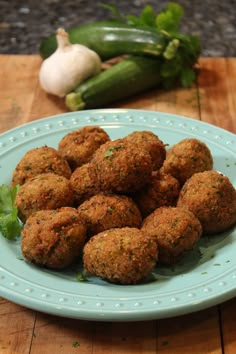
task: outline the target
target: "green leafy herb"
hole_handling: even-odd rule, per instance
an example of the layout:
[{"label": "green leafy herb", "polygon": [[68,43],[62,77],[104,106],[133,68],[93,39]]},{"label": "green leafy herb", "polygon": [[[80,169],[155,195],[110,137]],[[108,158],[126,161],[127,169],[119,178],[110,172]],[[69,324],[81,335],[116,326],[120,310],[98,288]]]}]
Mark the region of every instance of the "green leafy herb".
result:
[{"label": "green leafy herb", "polygon": [[107,212],[110,214],[112,214],[115,209],[114,207],[108,206],[107,208]]},{"label": "green leafy herb", "polygon": [[24,257],[22,256],[18,256],[17,259],[23,261],[24,261]]},{"label": "green leafy herb", "polygon": [[76,342],[73,342],[72,346],[73,344],[73,347],[77,347],[81,345],[80,344],[78,341],[74,341]]},{"label": "green leafy herb", "polygon": [[107,157],[105,158],[112,156],[113,154],[113,153],[112,149],[108,149],[105,153],[104,157]]},{"label": "green leafy herb", "polygon": [[107,157],[105,158],[112,156],[114,154],[114,150],[119,150],[124,146],[122,145],[118,145],[113,147],[112,147],[107,150],[104,155],[104,157]]},{"label": "green leafy herb", "polygon": [[158,281],[159,279],[159,275],[154,273],[153,271],[150,275],[151,280],[154,281]]},{"label": "green leafy herb", "polygon": [[200,53],[200,41],[198,36],[185,34],[181,32],[181,22],[184,16],[184,10],[182,6],[175,2],[171,2],[159,13],[156,15],[151,5],[146,5],[141,12],[139,16],[122,14],[115,5],[102,4],[102,6],[110,11],[114,19],[119,22],[126,23],[134,27],[145,27],[162,33],[169,39],[169,43],[163,54],[163,59],[160,66],[160,71],[164,87],[168,89],[172,87],[178,80],[183,87],[190,87],[197,77],[194,68]]},{"label": "green leafy herb", "polygon": [[184,15],[184,11],[182,7],[178,4],[173,2],[170,2],[163,11],[156,16],[156,25],[159,30],[165,31],[170,33],[179,32],[181,20]]},{"label": "green leafy herb", "polygon": [[85,273],[86,272],[81,271],[83,272],[80,272],[76,273],[76,280],[80,282],[84,282],[88,281],[88,279]]},{"label": "green leafy herb", "polygon": [[21,227],[21,225],[17,215],[18,215],[18,210],[15,204],[15,200],[18,189],[19,191],[19,186],[9,187],[8,185],[4,184],[0,186],[0,230],[3,236],[10,240],[14,240],[16,237],[20,235]]},{"label": "green leafy herb", "polygon": [[101,3],[100,6],[109,11],[110,11],[114,19],[118,21],[119,22],[125,22],[125,17],[124,17],[116,6],[116,5]]},{"label": "green leafy herb", "polygon": [[153,9],[150,5],[146,5],[142,11],[140,15],[140,17],[138,17],[131,15],[127,15],[126,18],[128,23],[132,25],[139,26],[144,26],[155,27],[156,25],[156,17],[155,13]]},{"label": "green leafy herb", "polygon": [[116,5],[101,4],[102,7],[110,11],[112,15],[113,19],[119,22],[127,23],[133,26],[139,26],[150,27],[154,29],[162,30],[168,32],[174,32],[179,31],[180,23],[184,13],[182,6],[174,2],[170,2],[163,11],[156,15],[151,5],[146,5],[141,12],[139,16],[131,15],[125,15],[120,12]]},{"label": "green leafy herb", "polygon": [[162,342],[163,347],[164,346],[168,345],[169,342],[166,340]]},{"label": "green leafy herb", "polygon": [[183,68],[181,71],[181,82],[183,87],[189,87],[191,84],[196,78],[196,74],[193,69],[187,68]]}]

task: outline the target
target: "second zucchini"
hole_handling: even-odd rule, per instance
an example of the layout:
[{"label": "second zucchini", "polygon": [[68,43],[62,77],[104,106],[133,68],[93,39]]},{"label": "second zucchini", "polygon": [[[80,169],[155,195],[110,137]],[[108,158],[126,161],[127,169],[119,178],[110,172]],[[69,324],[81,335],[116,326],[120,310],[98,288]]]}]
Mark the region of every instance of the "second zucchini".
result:
[{"label": "second zucchini", "polygon": [[145,57],[132,56],[123,60],[115,65],[83,83],[72,92],[66,95],[66,106],[73,111],[86,109],[103,107],[114,102],[142,92],[158,85],[161,81],[159,62],[159,60],[151,58]]}]

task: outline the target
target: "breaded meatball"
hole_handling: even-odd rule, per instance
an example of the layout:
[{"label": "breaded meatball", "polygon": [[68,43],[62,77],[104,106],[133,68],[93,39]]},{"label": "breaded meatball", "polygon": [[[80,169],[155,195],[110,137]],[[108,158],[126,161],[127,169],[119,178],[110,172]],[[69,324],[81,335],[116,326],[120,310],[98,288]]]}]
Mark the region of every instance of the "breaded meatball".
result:
[{"label": "breaded meatball", "polygon": [[178,261],[188,252],[192,250],[202,233],[202,229],[201,224],[191,211],[175,207],[162,207],[157,209],[151,214],[144,219],[141,230],[154,238],[158,244],[159,256],[159,261],[160,263],[169,265],[174,264]]},{"label": "breaded meatball", "polygon": [[157,245],[153,238],[148,236],[142,231],[136,228],[125,227],[112,229],[102,232],[92,237],[85,245],[83,253],[83,261],[85,269],[91,274],[95,275],[113,283],[126,284],[135,284],[143,280],[153,269],[156,263],[158,255]]},{"label": "breaded meatball", "polygon": [[131,227],[135,227],[139,228],[141,226],[142,220],[141,214],[137,206],[132,199],[126,196],[118,195],[111,195],[97,194],[81,204],[78,209],[80,215],[85,221],[87,225],[88,229],[88,235],[91,236],[111,228],[119,228],[127,226]]},{"label": "breaded meatball", "polygon": [[134,143],[139,147],[145,148],[150,154],[151,156],[153,166],[153,170],[158,170],[162,165],[166,157],[166,151],[164,143],[159,139],[157,135],[150,131],[133,131],[135,132],[131,133],[124,138]]},{"label": "breaded meatball", "polygon": [[90,161],[94,153],[101,145],[110,140],[108,135],[101,127],[97,126],[86,126],[82,128],[71,132],[65,135],[60,141],[58,146],[58,150],[62,157],[67,160],[72,170],[73,170],[77,167],[82,165]]},{"label": "breaded meatball", "polygon": [[29,180],[24,184],[20,188],[16,196],[15,204],[18,208],[19,216],[23,222],[27,219],[30,215],[39,210],[48,209],[46,210],[59,208],[65,206],[72,206],[74,201],[73,196],[73,191],[69,183],[69,180],[62,176],[57,175],[53,173],[45,173],[36,176]]},{"label": "breaded meatball", "polygon": [[236,191],[228,177],[216,171],[212,170],[194,174],[184,185],[180,193],[177,206],[187,208],[202,222],[203,232],[207,234],[213,234],[222,232],[233,226],[236,222]]},{"label": "breaded meatball", "polygon": [[21,185],[25,183],[28,179],[42,173],[46,173],[51,172],[69,178],[71,174],[71,170],[68,163],[65,159],[61,157],[56,149],[46,146],[30,149],[22,158],[17,165],[13,172],[12,181],[11,183],[13,186],[18,184]]},{"label": "breaded meatball", "polygon": [[150,155],[146,150],[136,146],[137,145],[124,139],[118,139],[116,140],[110,141],[102,145],[95,153],[91,162],[93,167],[92,171],[97,179],[100,191],[105,191],[124,194],[137,190],[147,183],[151,176],[152,170],[152,163]]},{"label": "breaded meatball", "polygon": [[136,193],[133,196],[134,201],[136,202],[141,212],[143,217],[145,217],[158,208],[162,206],[175,206],[179,195],[180,189],[180,184],[177,179],[172,176],[168,174],[162,173],[159,171],[153,171],[151,178],[148,184],[146,185]]},{"label": "breaded meatball", "polygon": [[99,191],[97,180],[92,178],[91,173],[91,167],[90,163],[87,163],[75,169],[70,178],[70,184],[74,191],[74,195],[75,203],[78,205],[84,202],[84,201],[88,199],[92,196],[98,193]]},{"label": "breaded meatball", "polygon": [[55,269],[61,269],[66,267],[73,263],[76,258],[82,254],[82,250],[86,239],[86,226],[79,216],[76,209],[69,207],[66,207],[55,210],[42,210],[35,213],[28,218],[24,226],[22,233],[21,248],[23,256],[30,262],[42,266]]},{"label": "breaded meatball", "polygon": [[173,176],[178,179],[181,185],[190,177],[195,173],[213,169],[213,159],[211,153],[209,149],[205,143],[199,140],[192,138],[186,138],[171,147],[167,154],[166,159],[163,164],[163,171]]}]

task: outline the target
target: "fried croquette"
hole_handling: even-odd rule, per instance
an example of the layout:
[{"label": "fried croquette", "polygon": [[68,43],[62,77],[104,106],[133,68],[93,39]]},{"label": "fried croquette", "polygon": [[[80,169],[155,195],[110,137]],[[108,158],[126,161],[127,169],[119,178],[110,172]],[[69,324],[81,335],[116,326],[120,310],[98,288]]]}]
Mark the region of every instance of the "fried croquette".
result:
[{"label": "fried croquette", "polygon": [[84,126],[83,128],[70,132],[63,137],[60,141],[58,145],[58,150],[62,157],[67,160],[72,170],[75,170],[75,168],[84,164],[90,161],[94,153],[101,145],[110,140],[108,135],[101,127],[97,126]]},{"label": "fried croquette", "polygon": [[157,135],[150,131],[134,131],[125,137],[125,139],[134,143],[139,147],[145,148],[150,154],[151,156],[153,166],[153,170],[159,170],[162,165],[166,157],[166,151],[164,143],[159,139]]},{"label": "fried croquette", "polygon": [[185,210],[181,208],[173,207],[160,207],[144,219],[141,230],[154,238],[158,245],[159,256],[158,256],[160,264],[172,265],[179,261],[186,253],[192,250],[202,234],[202,229],[201,224],[194,214],[188,210]]},{"label": "fried croquette", "polygon": [[95,153],[91,162],[93,167],[91,172],[95,175],[94,178],[97,178],[99,189],[105,192],[110,192],[123,194],[130,193],[139,189],[149,181],[152,171],[152,163],[150,155],[147,151],[124,139],[118,139],[116,140],[110,141],[102,145]]},{"label": "fried croquette", "polygon": [[91,167],[90,163],[87,163],[75,169],[70,178],[70,184],[73,189],[74,193],[74,199],[76,204],[79,205],[91,197],[99,192],[98,184],[96,180],[92,178],[91,173]]},{"label": "fried croquette", "polygon": [[158,256],[157,244],[153,238],[148,236],[142,231],[136,228],[124,227],[126,228],[114,228],[100,233],[92,237],[86,244],[83,251],[83,261],[85,269],[91,274],[99,277],[113,283],[126,284],[136,284],[143,280],[153,269],[156,263]]},{"label": "fried croquette", "polygon": [[207,170],[211,170],[213,167],[213,159],[211,153],[209,149],[205,143],[197,139],[191,138],[186,138],[171,147],[167,154],[166,158],[163,164],[163,171],[173,176],[178,179],[181,185],[189,178],[195,173],[200,172]]},{"label": "fried croquette", "polygon": [[145,217],[155,210],[157,208],[164,206],[175,206],[179,195],[180,189],[180,184],[177,179],[172,176],[168,174],[162,173],[159,171],[153,171],[150,181],[145,186],[132,196],[142,214],[142,217]]},{"label": "fried croquette", "polygon": [[204,234],[213,234],[222,232],[233,226],[236,222],[236,191],[228,177],[216,171],[212,170],[194,174],[184,185],[181,190],[177,204],[180,207],[188,208],[200,221],[202,225]]},{"label": "fried croquette", "polygon": [[126,196],[120,195],[111,195],[97,194],[92,197],[88,200],[81,204],[78,209],[80,215],[85,221],[87,225],[88,231],[88,236],[92,236],[98,233],[106,230],[112,228],[121,228],[126,226],[139,228],[141,227],[142,219],[141,214],[137,206],[132,199]]},{"label": "fried croquette", "polygon": [[46,210],[59,208],[65,206],[72,206],[74,201],[73,196],[73,191],[69,183],[69,180],[62,176],[57,175],[53,173],[44,173],[34,177],[30,179],[24,184],[20,188],[16,196],[15,204],[18,208],[19,216],[23,222],[27,219],[30,215],[39,210],[48,209]]},{"label": "fried croquette", "polygon": [[39,174],[51,172],[69,178],[71,174],[71,170],[68,163],[65,159],[61,157],[56,149],[46,146],[30,149],[22,158],[17,165],[13,173],[12,180],[11,182],[12,186],[19,184],[20,185],[24,184],[27,180]]},{"label": "fried croquette", "polygon": [[55,210],[42,210],[35,213],[28,218],[24,226],[22,233],[21,248],[23,256],[30,262],[42,266],[54,269],[62,269],[70,265],[82,254],[82,250],[86,239],[86,226],[79,216],[76,209],[69,207],[65,207]]}]

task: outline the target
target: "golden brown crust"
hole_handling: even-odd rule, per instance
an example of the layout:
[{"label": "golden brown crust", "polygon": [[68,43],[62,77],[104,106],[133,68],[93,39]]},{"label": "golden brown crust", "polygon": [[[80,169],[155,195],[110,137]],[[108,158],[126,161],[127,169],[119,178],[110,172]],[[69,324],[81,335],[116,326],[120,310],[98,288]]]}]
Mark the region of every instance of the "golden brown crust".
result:
[{"label": "golden brown crust", "polygon": [[186,138],[171,147],[167,154],[166,159],[163,164],[163,172],[170,174],[179,180],[180,183],[182,184],[195,173],[200,172],[207,170],[211,170],[213,167],[213,159],[211,153],[209,149],[205,143],[197,139],[191,138]]},{"label": "golden brown crust", "polygon": [[157,209],[151,214],[144,219],[143,223],[142,230],[155,239],[158,245],[159,253],[159,262],[165,264],[174,264],[181,259],[183,255],[192,250],[202,233],[202,228],[198,219],[190,211],[175,207],[162,207]]},{"label": "golden brown crust", "polygon": [[87,271],[92,274],[114,283],[127,284],[135,284],[141,281],[151,272],[155,265],[158,257],[157,245],[155,241],[139,229],[126,227],[124,228],[111,229],[100,233],[92,237],[86,244],[84,248],[83,257],[84,266]]},{"label": "golden brown crust", "polygon": [[27,260],[38,265],[56,269],[62,269],[68,266],[81,254],[86,238],[86,226],[77,213],[76,209],[68,207],[64,207],[56,210],[44,210],[36,212],[36,213],[28,218],[24,226],[22,233],[21,245],[22,253]]},{"label": "golden brown crust", "polygon": [[95,174],[94,178],[97,178],[98,184],[101,191],[105,191],[124,194],[140,189],[143,185],[147,183],[150,178],[152,171],[152,163],[150,155],[146,150],[138,147],[133,143],[129,142],[124,139],[115,139],[117,140],[110,141],[102,145],[95,153],[91,162],[93,168],[91,172]]},{"label": "golden brown crust", "polygon": [[78,206],[79,205],[94,195],[100,192],[99,191],[97,180],[92,177],[94,175],[90,172],[92,167],[90,163],[87,163],[75,169],[70,178],[70,184],[74,192],[74,196],[75,202]]},{"label": "golden brown crust", "polygon": [[187,208],[195,214],[202,224],[204,233],[213,234],[225,231],[236,223],[236,191],[229,179],[229,178],[216,171],[212,170],[194,174],[184,185],[180,193],[177,206]]},{"label": "golden brown crust", "polygon": [[159,139],[157,135],[150,131],[134,131],[125,137],[128,141],[132,142],[138,146],[140,148],[144,148],[148,151],[150,155],[152,160],[153,170],[159,170],[162,165],[166,157],[166,151],[164,143]]},{"label": "golden brown crust", "polygon": [[20,185],[24,184],[27,180],[39,174],[44,173],[54,173],[69,178],[71,174],[71,170],[67,161],[63,158],[62,158],[55,148],[44,146],[43,147],[35,148],[28,151],[19,162],[13,172],[12,180],[11,184],[15,185],[19,184]]},{"label": "golden brown crust", "polygon": [[86,201],[79,206],[78,210],[81,217],[86,221],[88,228],[88,235],[91,236],[111,228],[121,228],[126,226],[139,228],[141,226],[142,220],[141,214],[137,206],[132,199],[126,196],[118,195],[113,195],[97,194]]},{"label": "golden brown crust", "polygon": [[58,150],[62,157],[67,160],[72,170],[75,170],[75,168],[84,164],[90,161],[94,153],[101,145],[110,140],[108,135],[101,127],[95,126],[86,126],[82,128],[71,132],[65,135],[60,141],[58,146]]},{"label": "golden brown crust", "polygon": [[18,208],[20,218],[24,221],[33,213],[39,210],[47,209],[47,210],[59,208],[65,206],[72,206],[74,201],[73,196],[73,191],[69,184],[69,180],[62,176],[57,175],[52,173],[45,173],[36,176],[28,181],[23,185],[20,188],[17,194],[15,203]]},{"label": "golden brown crust", "polygon": [[136,193],[133,196],[134,201],[136,202],[141,212],[143,217],[145,217],[158,208],[164,206],[175,206],[179,195],[180,189],[180,185],[177,179],[172,176],[168,174],[162,173],[159,171],[153,171],[151,178],[148,184],[146,185]]}]

